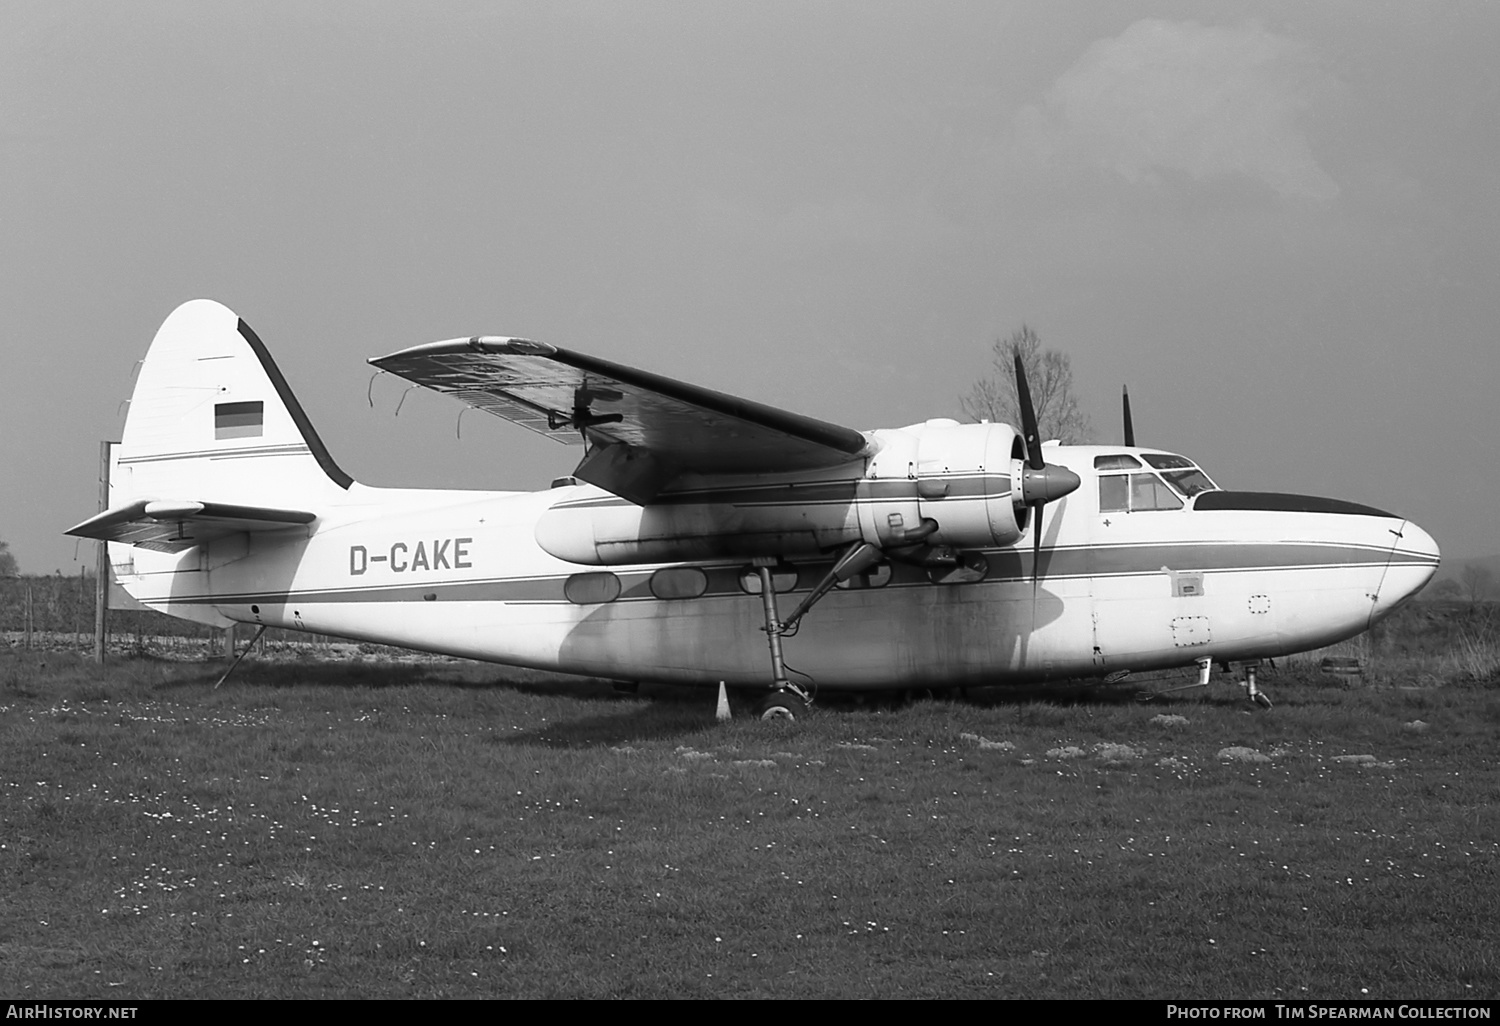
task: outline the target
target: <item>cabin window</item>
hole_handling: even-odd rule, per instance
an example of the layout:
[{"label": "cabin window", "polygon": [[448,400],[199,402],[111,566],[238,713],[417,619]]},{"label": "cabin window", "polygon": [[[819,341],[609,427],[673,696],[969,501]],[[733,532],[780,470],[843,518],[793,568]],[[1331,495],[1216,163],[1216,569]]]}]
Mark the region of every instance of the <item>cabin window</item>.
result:
[{"label": "cabin window", "polygon": [[564,584],[564,595],[570,602],[581,605],[603,604],[614,601],[621,593],[621,582],[615,574],[610,572],[590,572],[575,574],[567,578]]},{"label": "cabin window", "polygon": [[[794,567],[780,566],[771,568],[771,575],[774,593],[790,592],[798,585],[798,572]],[[761,584],[759,568],[751,566],[743,568],[739,576],[740,587],[745,593],[757,595],[761,594]]]},{"label": "cabin window", "polygon": [[1141,468],[1141,463],[1135,458],[1127,454],[1108,454],[1094,457],[1094,466],[1095,470],[1135,470]]},{"label": "cabin window", "polygon": [[691,599],[699,597],[706,592],[708,585],[708,577],[704,571],[695,567],[663,568],[655,572],[650,579],[650,588],[653,595],[660,599]]},{"label": "cabin window", "polygon": [[1186,458],[1175,454],[1155,453],[1147,453],[1143,455],[1147,463],[1153,468],[1159,470],[1186,469],[1194,469],[1194,464]]},{"label": "cabin window", "polygon": [[844,581],[836,582],[836,588],[847,590],[857,590],[883,587],[891,581],[892,571],[890,564],[885,562],[880,562]]}]

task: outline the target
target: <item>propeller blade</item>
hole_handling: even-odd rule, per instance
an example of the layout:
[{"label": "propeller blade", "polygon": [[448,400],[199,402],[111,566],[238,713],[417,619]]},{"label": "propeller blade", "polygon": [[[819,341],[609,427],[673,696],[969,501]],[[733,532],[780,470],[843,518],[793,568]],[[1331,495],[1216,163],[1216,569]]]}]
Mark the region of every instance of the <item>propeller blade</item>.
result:
[{"label": "propeller blade", "polygon": [[1128,447],[1135,447],[1135,441],[1129,396],[1127,387],[1122,386],[1123,400],[1124,445]]},{"label": "propeller blade", "polygon": [[1035,413],[1020,354],[1016,353],[1015,360],[1018,398],[1022,420],[1023,435],[1027,452],[1027,464],[1034,470],[1041,470],[1045,465],[1041,450],[1038,422]]},{"label": "propeller blade", "polygon": [[1021,494],[1022,501],[1034,511],[1033,536],[1033,615],[1035,610],[1040,568],[1040,552],[1043,529],[1043,511],[1046,503],[1063,497],[1078,488],[1081,482],[1078,475],[1064,467],[1046,464],[1041,449],[1040,431],[1021,357],[1017,352],[1015,359],[1018,404],[1020,408],[1024,441],[1027,453],[1027,470],[1023,472]]},{"label": "propeller blade", "polygon": [[1034,512],[1033,535],[1033,589],[1034,607],[1039,575],[1040,551],[1043,525],[1043,511],[1046,501],[1039,501],[1033,504]]}]

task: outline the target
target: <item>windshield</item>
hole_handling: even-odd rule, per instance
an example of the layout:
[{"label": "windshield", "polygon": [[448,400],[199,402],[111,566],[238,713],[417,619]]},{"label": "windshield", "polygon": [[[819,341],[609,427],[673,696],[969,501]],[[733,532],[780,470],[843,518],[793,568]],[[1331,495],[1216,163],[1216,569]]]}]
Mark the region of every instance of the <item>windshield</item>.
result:
[{"label": "windshield", "polygon": [[1158,510],[1174,510],[1182,508],[1182,502],[1156,475],[1148,473],[1101,475],[1098,480],[1101,513],[1120,512],[1134,512]]},{"label": "windshield", "polygon": [[1183,498],[1190,498],[1202,492],[1219,489],[1217,485],[1190,460],[1179,455],[1164,453],[1143,453],[1143,458],[1153,468],[1163,472],[1162,476]]},{"label": "windshield", "polygon": [[1162,475],[1171,486],[1186,499],[1205,491],[1217,490],[1217,486],[1200,470],[1195,468],[1191,470],[1173,471],[1165,471]]},{"label": "windshield", "polygon": [[1157,473],[1142,473],[1142,463],[1130,454],[1116,453],[1101,455],[1094,458],[1095,471],[1137,471],[1133,473],[1101,473],[1098,478],[1100,513],[1182,509],[1185,500],[1190,500],[1201,493],[1219,490],[1218,486],[1190,460],[1182,456],[1168,453],[1144,452],[1137,455]]}]

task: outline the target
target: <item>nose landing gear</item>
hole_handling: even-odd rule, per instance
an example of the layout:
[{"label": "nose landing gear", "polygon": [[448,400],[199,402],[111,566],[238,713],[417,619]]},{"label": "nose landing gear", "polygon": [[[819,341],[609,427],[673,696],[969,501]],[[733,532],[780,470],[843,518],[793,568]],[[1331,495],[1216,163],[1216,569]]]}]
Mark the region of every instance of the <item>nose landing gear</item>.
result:
[{"label": "nose landing gear", "polygon": [[1243,685],[1246,690],[1247,698],[1254,704],[1264,709],[1270,709],[1273,704],[1269,697],[1259,690],[1256,683],[1256,674],[1259,660],[1242,664],[1244,675]]},{"label": "nose landing gear", "polygon": [[[1243,673],[1243,678],[1240,682],[1246,691],[1246,697],[1255,705],[1264,709],[1271,709],[1273,704],[1270,698],[1258,688],[1256,678],[1257,670],[1261,663],[1259,659],[1244,661],[1238,661],[1221,664],[1225,670],[1232,671],[1238,669]],[[1173,692],[1195,688],[1206,688],[1211,683],[1215,660],[1210,657],[1203,657],[1195,660],[1199,671],[1196,683],[1154,692],[1143,692],[1137,695],[1137,701],[1148,701],[1155,697]]]}]

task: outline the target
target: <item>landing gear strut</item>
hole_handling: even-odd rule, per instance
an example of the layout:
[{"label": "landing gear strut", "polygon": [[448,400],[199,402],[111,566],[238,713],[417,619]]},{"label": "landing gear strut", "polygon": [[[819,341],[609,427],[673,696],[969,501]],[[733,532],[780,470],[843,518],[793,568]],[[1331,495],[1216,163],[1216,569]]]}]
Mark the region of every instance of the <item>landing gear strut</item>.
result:
[{"label": "landing gear strut", "polygon": [[765,623],[763,629],[767,635],[773,671],[772,692],[758,703],[756,715],[761,720],[783,719],[794,721],[805,714],[812,702],[811,695],[804,689],[791,683],[787,677],[780,639],[786,628],[779,619],[771,566],[768,562],[758,562],[757,569],[760,581]]},{"label": "landing gear strut", "polygon": [[1273,703],[1265,694],[1258,689],[1256,681],[1256,676],[1258,661],[1243,664],[1244,679],[1243,684],[1246,690],[1247,698],[1253,703],[1265,709],[1270,709]]}]

